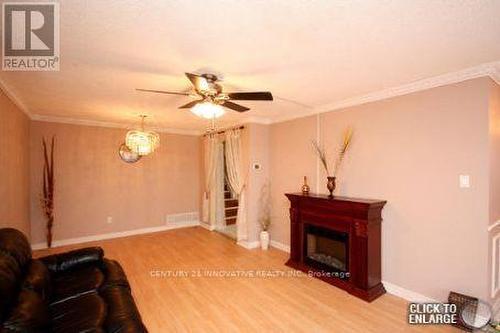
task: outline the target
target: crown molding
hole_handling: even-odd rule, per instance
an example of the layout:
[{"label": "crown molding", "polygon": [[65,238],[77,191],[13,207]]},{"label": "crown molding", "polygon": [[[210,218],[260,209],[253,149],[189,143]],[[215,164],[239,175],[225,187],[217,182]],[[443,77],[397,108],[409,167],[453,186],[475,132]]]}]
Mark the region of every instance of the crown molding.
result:
[{"label": "crown molding", "polygon": [[336,102],[327,104],[296,114],[275,119],[272,123],[277,123],[331,111],[339,110],[345,108],[382,100],[430,89],[461,82],[472,79],[483,77],[489,77],[500,85],[500,61],[488,63],[454,72],[432,77],[393,87],[377,91]]},{"label": "crown molding", "polygon": [[[103,127],[111,128],[126,129],[130,128],[130,126],[126,124],[113,122],[98,121],[82,119],[63,117],[40,115],[35,115],[32,115],[31,119],[36,121],[67,124],[84,126]],[[173,128],[160,128],[150,127],[151,129],[161,133],[198,136],[203,134],[205,132],[198,130],[179,129]]]},{"label": "crown molding", "polygon": [[152,128],[156,131],[162,133],[174,134],[183,135],[199,136],[204,134],[206,132],[203,130],[190,130],[186,129],[166,128]]},{"label": "crown molding", "polygon": [[319,112],[325,112],[362,104],[408,94],[434,88],[457,83],[476,78],[490,76],[493,80],[493,72],[494,74],[499,63],[488,63],[455,72],[445,74],[416,81],[409,83],[360,96],[348,99],[335,103],[324,105],[315,110]]},{"label": "crown molding", "polygon": [[499,86],[500,84],[500,65],[495,68],[492,69],[492,71],[489,76],[490,76],[490,78],[494,80]]},{"label": "crown molding", "polygon": [[489,232],[493,231],[496,227],[500,226],[500,220],[497,220],[497,221],[493,223],[488,226],[488,232]]},{"label": "crown molding", "polygon": [[0,90],[2,90],[5,94],[12,102],[14,104],[24,113],[27,115],[29,119],[32,119],[32,115],[28,108],[17,96],[10,88],[8,88],[4,81],[0,77]]},{"label": "crown molding", "polygon": [[263,117],[248,117],[241,121],[239,122],[242,123],[251,123],[268,125],[273,123],[273,121],[271,119]]}]

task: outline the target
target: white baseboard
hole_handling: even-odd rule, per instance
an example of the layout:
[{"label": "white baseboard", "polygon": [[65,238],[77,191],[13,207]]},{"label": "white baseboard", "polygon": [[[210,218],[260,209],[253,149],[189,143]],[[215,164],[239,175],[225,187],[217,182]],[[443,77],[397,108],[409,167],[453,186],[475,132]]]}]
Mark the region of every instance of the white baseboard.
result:
[{"label": "white baseboard", "polygon": [[[270,246],[285,252],[289,253],[290,251],[290,246],[284,244],[276,241],[271,240],[270,242]],[[245,241],[241,241],[237,244],[248,249],[252,249],[260,247],[260,241],[249,242]]]},{"label": "white baseboard", "polygon": [[271,246],[275,248],[285,252],[290,253],[290,246],[277,241],[271,240],[270,243]]},{"label": "white baseboard", "polygon": [[[260,241],[255,241],[251,242],[247,241],[239,241],[238,240],[237,245],[244,247],[246,249],[252,249],[259,248],[260,246]],[[214,231],[216,230],[215,226],[213,226],[205,222],[200,222],[200,226],[210,231]]]},{"label": "white baseboard", "polygon": [[438,302],[438,301],[434,299],[413,291],[404,288],[386,281],[382,281],[383,284],[387,292],[391,294],[399,297],[411,302]]},{"label": "white baseboard", "polygon": [[[167,225],[155,227],[146,228],[130,230],[118,232],[96,235],[60,240],[56,240],[52,242],[52,247],[58,247],[96,241],[130,236],[151,233],[188,227],[199,226],[201,222],[197,221],[188,221],[181,223],[177,223],[173,225]],[[45,249],[48,247],[44,241],[43,243],[37,243],[31,245],[33,250]]]},{"label": "white baseboard", "polygon": [[215,226],[213,226],[205,222],[201,221],[200,224],[200,226],[210,231],[214,231],[215,230]]},{"label": "white baseboard", "polygon": [[238,241],[237,244],[238,245],[243,247],[247,249],[254,249],[260,247],[260,241],[255,241],[251,242],[245,241]]}]

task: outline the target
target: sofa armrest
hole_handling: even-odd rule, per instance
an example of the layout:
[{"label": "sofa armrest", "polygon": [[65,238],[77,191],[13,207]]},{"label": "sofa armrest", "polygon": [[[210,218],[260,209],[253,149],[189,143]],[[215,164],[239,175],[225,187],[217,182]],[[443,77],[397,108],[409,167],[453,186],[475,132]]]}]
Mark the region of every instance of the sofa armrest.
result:
[{"label": "sofa armrest", "polygon": [[89,264],[99,264],[103,261],[104,252],[101,247],[88,247],[63,253],[51,255],[45,257],[39,258],[47,267],[52,273],[57,273],[66,271],[77,267],[82,266]]},{"label": "sofa armrest", "polygon": [[103,283],[100,288],[102,290],[112,287],[119,287],[124,288],[130,291],[130,285],[125,274],[122,267],[117,261],[104,258],[103,261],[102,270],[105,276],[105,279]]}]

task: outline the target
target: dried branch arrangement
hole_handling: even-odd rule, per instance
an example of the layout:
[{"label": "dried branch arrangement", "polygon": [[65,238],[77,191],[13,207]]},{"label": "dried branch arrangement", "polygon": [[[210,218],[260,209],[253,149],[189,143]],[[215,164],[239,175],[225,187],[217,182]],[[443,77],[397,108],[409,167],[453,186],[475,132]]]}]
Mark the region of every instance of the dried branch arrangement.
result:
[{"label": "dried branch arrangement", "polygon": [[337,158],[334,165],[334,175],[336,175],[337,174],[339,170],[343,160],[350,146],[352,141],[352,137],[353,133],[352,128],[348,127],[345,131],[343,135],[343,138],[341,148],[337,156]]},{"label": "dried branch arrangement", "polygon": [[47,230],[46,231],[47,246],[50,248],[52,244],[52,229],[54,221],[54,186],[55,182],[54,177],[54,153],[55,137],[53,136],[51,140],[50,151],[49,154],[46,141],[44,137],[42,142],[44,158],[43,175],[43,185],[41,203],[42,209],[45,216],[47,224],[46,225]]},{"label": "dried branch arrangement", "polygon": [[261,225],[262,231],[266,231],[269,229],[271,222],[271,218],[270,216],[271,212],[270,191],[270,187],[268,182],[266,182],[261,189],[260,202],[260,209],[261,209],[259,221],[260,225]]},{"label": "dried branch arrangement", "polygon": [[315,153],[316,153],[328,176],[336,176],[339,170],[343,160],[351,144],[352,140],[353,132],[352,128],[347,128],[344,133],[342,139],[342,143],[337,155],[335,161],[333,168],[333,175],[330,172],[330,167],[329,169],[325,148],[320,146],[316,140],[312,142]]},{"label": "dried branch arrangement", "polygon": [[330,174],[327,161],[326,152],[325,148],[320,146],[318,142],[314,140],[313,139],[312,143],[316,153],[325,170],[327,174],[327,176],[330,176]]}]

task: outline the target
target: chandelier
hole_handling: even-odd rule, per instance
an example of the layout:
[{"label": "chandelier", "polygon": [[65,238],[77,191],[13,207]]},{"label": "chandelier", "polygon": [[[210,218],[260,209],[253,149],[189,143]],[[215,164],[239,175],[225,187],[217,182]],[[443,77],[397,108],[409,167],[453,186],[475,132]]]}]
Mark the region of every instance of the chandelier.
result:
[{"label": "chandelier", "polygon": [[209,101],[204,101],[206,102],[199,103],[194,106],[191,110],[195,115],[208,119],[212,119],[217,118],[222,116],[225,112],[222,106],[219,105]]},{"label": "chandelier", "polygon": [[160,138],[159,134],[153,131],[145,131],[144,126],[144,122],[147,115],[141,115],[141,129],[130,130],[126,135],[125,145],[132,151],[136,153],[141,156],[147,155],[151,153],[159,147],[160,142]]}]

